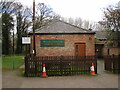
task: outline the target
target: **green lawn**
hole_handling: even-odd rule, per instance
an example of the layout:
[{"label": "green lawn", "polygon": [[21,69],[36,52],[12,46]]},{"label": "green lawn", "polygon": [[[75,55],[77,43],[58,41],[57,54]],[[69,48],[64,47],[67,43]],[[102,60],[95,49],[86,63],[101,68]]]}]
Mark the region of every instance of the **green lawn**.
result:
[{"label": "green lawn", "polygon": [[22,58],[25,56],[3,56],[2,59],[2,68],[5,69],[15,69],[20,67],[24,62],[24,60]]},{"label": "green lawn", "polygon": [[0,68],[2,68],[2,57],[0,55]]}]

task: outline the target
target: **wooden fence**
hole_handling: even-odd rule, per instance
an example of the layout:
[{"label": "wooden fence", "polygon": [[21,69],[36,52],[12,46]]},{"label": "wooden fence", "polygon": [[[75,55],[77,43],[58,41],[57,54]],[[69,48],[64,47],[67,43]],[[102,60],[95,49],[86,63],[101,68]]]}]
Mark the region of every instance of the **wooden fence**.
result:
[{"label": "wooden fence", "polygon": [[27,77],[33,76],[37,76],[39,77],[41,75],[42,71],[42,65],[45,64],[46,64],[46,71],[48,76],[58,76],[73,75],[84,74],[88,74],[90,73],[90,69],[92,62],[95,64],[95,71],[97,74],[97,59],[93,56],[77,57],[79,56],[49,56],[41,57],[43,56],[37,57],[39,56],[34,57],[28,56],[26,57],[25,58],[25,76],[29,76]]},{"label": "wooden fence", "polygon": [[113,55],[109,56],[104,56],[104,62],[105,70],[110,71],[114,73],[120,73],[120,55],[114,56],[116,55]]}]

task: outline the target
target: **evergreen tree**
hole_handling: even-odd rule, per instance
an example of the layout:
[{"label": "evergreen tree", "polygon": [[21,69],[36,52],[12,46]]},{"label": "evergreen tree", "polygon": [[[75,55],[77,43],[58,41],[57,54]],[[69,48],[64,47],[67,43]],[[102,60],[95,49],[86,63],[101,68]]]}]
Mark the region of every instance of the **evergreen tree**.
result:
[{"label": "evergreen tree", "polygon": [[20,12],[17,17],[17,42],[16,49],[16,53],[19,54],[22,52],[22,31],[21,27],[22,19]]},{"label": "evergreen tree", "polygon": [[10,42],[11,44],[10,39],[10,30],[12,30],[14,25],[13,22],[13,18],[9,15],[11,14],[9,14],[5,12],[5,13],[2,14],[2,54],[4,54],[6,55],[10,54],[10,49],[11,45]]}]

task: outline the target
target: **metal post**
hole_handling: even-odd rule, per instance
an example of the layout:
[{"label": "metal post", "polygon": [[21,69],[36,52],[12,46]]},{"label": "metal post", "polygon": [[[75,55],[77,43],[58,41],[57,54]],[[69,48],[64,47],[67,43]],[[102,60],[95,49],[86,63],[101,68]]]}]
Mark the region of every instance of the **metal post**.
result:
[{"label": "metal post", "polygon": [[14,58],[12,61],[13,69],[15,69],[15,65]]},{"label": "metal post", "polygon": [[14,29],[13,31],[13,56],[14,54]]},{"label": "metal post", "polygon": [[[13,57],[14,55],[14,29],[13,31]],[[15,69],[14,59],[14,57],[12,61],[13,69]]]}]

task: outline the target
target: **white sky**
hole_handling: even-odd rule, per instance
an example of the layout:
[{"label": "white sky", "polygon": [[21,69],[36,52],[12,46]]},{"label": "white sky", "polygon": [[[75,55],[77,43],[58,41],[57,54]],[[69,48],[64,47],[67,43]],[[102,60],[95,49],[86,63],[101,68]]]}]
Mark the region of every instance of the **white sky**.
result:
[{"label": "white sky", "polygon": [[[102,14],[103,14],[102,10],[103,8],[108,6],[109,5],[114,5],[114,4],[119,2],[120,0],[35,0],[37,5],[38,2],[44,3],[43,2],[48,5],[52,8],[53,8],[53,11],[57,13],[58,14],[59,14],[63,17],[71,17],[73,18],[80,17],[85,20],[96,21],[98,21],[102,19]],[[33,0],[18,0],[21,2],[25,5],[31,6],[32,8],[32,4]]]}]

